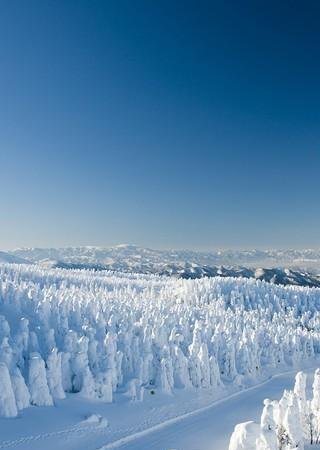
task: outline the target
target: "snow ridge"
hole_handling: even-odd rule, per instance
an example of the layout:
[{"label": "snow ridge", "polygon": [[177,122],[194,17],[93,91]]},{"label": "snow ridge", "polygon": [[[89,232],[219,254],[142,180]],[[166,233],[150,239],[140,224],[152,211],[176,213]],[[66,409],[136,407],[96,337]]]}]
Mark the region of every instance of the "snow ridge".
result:
[{"label": "snow ridge", "polygon": [[49,267],[76,269],[112,270],[130,273],[137,273],[165,275],[188,279],[219,276],[226,277],[230,276],[235,277],[255,278],[277,284],[316,287],[320,287],[320,252],[316,250],[274,250],[228,251],[204,252],[164,250],[155,250],[129,245],[121,245],[108,248],[96,247],[42,248],[18,249],[13,252],[12,258],[21,257],[36,263]]},{"label": "snow ridge", "polygon": [[269,250],[220,250],[204,252],[188,250],[158,250],[131,245],[118,245],[111,247],[99,247],[91,246],[56,248],[22,248],[14,250],[12,254],[34,262],[51,261],[69,263],[106,266],[111,270],[122,270],[127,271],[137,269],[159,268],[163,266],[182,266],[185,262],[192,266],[232,266],[237,265],[249,267],[284,267],[314,268],[320,270],[320,249],[286,250],[277,249]]}]

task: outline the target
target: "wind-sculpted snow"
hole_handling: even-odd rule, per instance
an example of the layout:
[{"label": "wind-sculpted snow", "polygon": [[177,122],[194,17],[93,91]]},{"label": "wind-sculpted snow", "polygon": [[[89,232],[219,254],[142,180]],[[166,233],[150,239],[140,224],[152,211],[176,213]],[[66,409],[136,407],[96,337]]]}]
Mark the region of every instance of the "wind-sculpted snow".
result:
[{"label": "wind-sculpted snow", "polygon": [[145,390],[155,393],[159,390],[171,395],[177,389],[193,388],[220,390],[224,385],[258,379],[265,369],[296,365],[320,352],[320,289],[278,286],[250,279],[220,278],[205,278],[197,280],[185,280],[159,276],[76,270],[48,269],[34,265],[8,265],[0,265],[0,414],[11,417],[28,405],[52,405],[56,399],[62,399],[68,392],[112,402],[115,391],[126,391],[130,400],[142,400]]}]

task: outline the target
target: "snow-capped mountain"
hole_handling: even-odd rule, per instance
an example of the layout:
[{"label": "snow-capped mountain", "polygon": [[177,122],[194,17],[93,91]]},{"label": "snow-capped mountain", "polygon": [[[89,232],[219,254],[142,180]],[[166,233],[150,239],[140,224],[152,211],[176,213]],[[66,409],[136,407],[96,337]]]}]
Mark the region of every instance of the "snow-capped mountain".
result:
[{"label": "snow-capped mountain", "polygon": [[320,250],[252,250],[234,251],[230,250],[210,252],[199,252],[183,250],[156,250],[130,245],[120,245],[108,248],[95,247],[41,248],[32,248],[18,249],[11,253],[15,256],[50,267],[77,269],[111,270],[132,273],[157,274],[189,279],[201,278],[205,276],[239,277],[252,278],[268,281],[276,284],[320,287],[320,278],[315,271],[319,268],[320,273]]},{"label": "snow-capped mountain", "polygon": [[59,248],[22,248],[14,250],[11,254],[36,262],[47,260],[61,261],[71,263],[98,264],[112,268],[116,270],[123,269],[146,268],[174,264],[188,263],[201,266],[234,265],[249,267],[284,267],[310,269],[314,268],[320,270],[320,250],[222,250],[206,252],[200,252],[188,250],[158,250],[125,244],[111,247],[98,247],[90,246]]},{"label": "snow-capped mountain", "polygon": [[12,254],[7,252],[0,251],[0,263],[20,264],[30,264],[30,261],[27,260],[17,255]]}]

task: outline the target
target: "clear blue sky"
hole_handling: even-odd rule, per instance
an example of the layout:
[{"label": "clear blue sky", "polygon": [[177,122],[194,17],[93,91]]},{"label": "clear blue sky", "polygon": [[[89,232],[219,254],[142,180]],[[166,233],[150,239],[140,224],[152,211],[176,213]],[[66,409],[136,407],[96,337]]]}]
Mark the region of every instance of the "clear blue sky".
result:
[{"label": "clear blue sky", "polygon": [[157,1],[5,0],[0,3],[0,164],[1,209],[0,248],[9,249],[18,246],[109,245],[123,242],[158,248],[176,247],[203,249],[239,247],[320,247],[320,2],[270,1]]}]

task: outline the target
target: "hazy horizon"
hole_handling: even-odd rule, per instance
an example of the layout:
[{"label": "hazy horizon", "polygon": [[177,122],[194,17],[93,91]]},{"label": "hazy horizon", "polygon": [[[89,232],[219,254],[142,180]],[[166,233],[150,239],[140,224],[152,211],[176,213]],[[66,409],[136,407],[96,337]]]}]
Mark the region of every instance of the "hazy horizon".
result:
[{"label": "hazy horizon", "polygon": [[160,247],[146,246],[133,243],[118,243],[114,244],[97,245],[87,244],[72,245],[44,246],[22,246],[7,248],[0,248],[0,251],[4,251],[8,252],[16,250],[20,248],[31,248],[48,249],[50,248],[55,249],[62,248],[60,249],[69,248],[100,248],[104,249],[122,247],[135,247],[145,249],[164,251],[181,251],[206,252],[218,252],[237,251],[241,252],[250,251],[309,251],[320,251],[320,247],[235,247],[205,247],[201,248],[183,247]]}]

